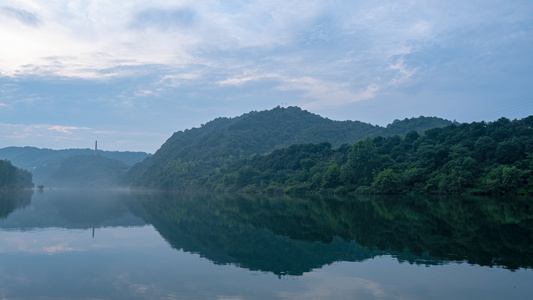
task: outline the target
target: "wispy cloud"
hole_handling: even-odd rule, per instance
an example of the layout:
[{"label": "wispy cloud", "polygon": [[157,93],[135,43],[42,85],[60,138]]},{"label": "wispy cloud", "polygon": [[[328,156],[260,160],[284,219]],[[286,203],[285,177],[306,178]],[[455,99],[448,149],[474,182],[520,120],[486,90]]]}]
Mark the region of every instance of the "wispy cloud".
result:
[{"label": "wispy cloud", "polygon": [[11,141],[11,145],[20,145],[20,142],[26,143],[23,145],[32,145],[32,141],[36,142],[45,139],[52,143],[56,143],[60,142],[69,141],[73,142],[82,140],[91,130],[90,128],[82,127],[65,126],[55,125],[30,125],[10,124],[0,123],[0,136],[5,141]]},{"label": "wispy cloud", "polygon": [[42,128],[44,127],[46,129],[60,132],[68,134],[72,134],[74,130],[91,130],[91,128],[83,127],[64,126],[54,125],[34,125],[31,127],[28,128]]},{"label": "wispy cloud", "polygon": [[33,13],[30,12],[23,9],[19,9],[14,7],[2,6],[0,9],[0,20],[4,19],[6,21],[14,20],[19,22],[24,25],[32,27],[38,27],[41,23],[39,17]]},{"label": "wispy cloud", "polygon": [[146,30],[152,28],[163,30],[173,30],[187,28],[192,26],[197,19],[196,12],[191,8],[183,7],[185,8],[173,8],[169,9],[155,8],[147,8],[140,11],[135,14],[133,19],[130,23],[130,27],[139,30]]},{"label": "wispy cloud", "polygon": [[145,131],[134,131],[104,130],[97,128],[82,127],[42,124],[16,124],[0,123],[0,138],[5,145],[21,146],[36,145],[43,148],[61,149],[68,148],[91,148],[95,140],[99,140],[99,145],[106,150],[111,150],[128,149],[132,151],[142,151],[155,152],[158,146],[167,139],[170,133],[165,133]]}]

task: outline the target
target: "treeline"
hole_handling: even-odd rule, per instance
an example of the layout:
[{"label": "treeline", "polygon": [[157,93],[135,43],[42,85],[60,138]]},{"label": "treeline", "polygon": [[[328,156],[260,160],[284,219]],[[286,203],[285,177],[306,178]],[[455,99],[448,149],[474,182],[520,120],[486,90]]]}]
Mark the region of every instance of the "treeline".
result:
[{"label": "treeline", "polygon": [[502,118],[494,122],[476,122],[469,124],[454,124],[441,128],[428,129],[423,136],[415,131],[399,136],[366,138],[351,145],[346,144],[334,149],[330,143],[296,145],[274,151],[267,155],[258,155],[231,164],[226,168],[217,169],[208,176],[193,179],[193,184],[220,191],[247,192],[306,193],[311,192],[354,193],[381,193],[386,194],[411,193],[462,194],[533,194],[533,115],[521,120],[512,120]]},{"label": "treeline", "polygon": [[6,160],[0,160],[0,189],[7,189],[5,188],[14,189],[33,188],[32,178],[32,174],[25,170],[16,167],[12,165],[10,161]]}]

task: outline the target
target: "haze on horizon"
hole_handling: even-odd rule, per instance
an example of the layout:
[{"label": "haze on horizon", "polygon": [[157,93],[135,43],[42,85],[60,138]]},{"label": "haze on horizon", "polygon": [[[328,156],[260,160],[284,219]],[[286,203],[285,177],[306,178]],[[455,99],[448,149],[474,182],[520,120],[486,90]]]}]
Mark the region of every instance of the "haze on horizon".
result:
[{"label": "haze on horizon", "polygon": [[96,139],[101,149],[155,152],[173,132],[199,126],[217,117],[234,117],[253,110],[265,110],[286,103],[335,120],[356,120],[382,125],[407,117],[436,116],[460,122],[489,121],[502,117],[523,118],[533,113],[532,87],[533,75],[533,2],[529,1],[356,1],[163,1],[65,1],[3,0],[0,8],[0,146],[31,146],[56,149],[73,148],[92,148]]}]

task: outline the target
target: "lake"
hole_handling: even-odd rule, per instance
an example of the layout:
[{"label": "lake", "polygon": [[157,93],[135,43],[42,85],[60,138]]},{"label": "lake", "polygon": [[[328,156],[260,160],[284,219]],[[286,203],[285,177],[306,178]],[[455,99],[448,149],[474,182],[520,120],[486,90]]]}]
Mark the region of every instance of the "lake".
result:
[{"label": "lake", "polygon": [[94,192],[70,190],[45,190],[43,193],[0,194],[0,299],[531,299],[533,289],[533,198],[472,198],[464,199],[440,197],[305,197],[201,194],[132,193],[123,191]]}]

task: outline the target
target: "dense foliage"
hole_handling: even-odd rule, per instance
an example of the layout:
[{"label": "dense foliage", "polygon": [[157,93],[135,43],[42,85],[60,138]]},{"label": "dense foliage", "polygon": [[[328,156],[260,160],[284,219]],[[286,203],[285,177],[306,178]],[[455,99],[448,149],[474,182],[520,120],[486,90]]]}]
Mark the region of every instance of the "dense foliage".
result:
[{"label": "dense foliage", "polygon": [[281,191],[288,192],[347,192],[370,193],[404,193],[408,192],[425,193],[458,194],[464,193],[475,194],[500,194],[511,193],[516,194],[533,193],[533,116],[524,119],[511,121],[505,118],[490,123],[476,122],[469,124],[454,124],[441,128],[428,129],[423,136],[414,130],[404,136],[378,137],[360,140],[353,144],[334,148],[329,143],[298,145],[274,151],[267,155],[257,155],[251,158],[239,161],[226,168],[212,173],[206,180],[207,185],[224,191],[257,192]]},{"label": "dense foliage", "polygon": [[388,136],[395,134],[404,134],[414,129],[421,133],[427,129],[452,124],[449,121],[433,117],[422,117],[395,121],[386,128],[356,121],[333,121],[294,107],[282,108],[278,107],[267,111],[253,112],[234,118],[218,118],[198,128],[177,132],[152,156],[132,168],[128,175],[128,181],[137,187],[160,189],[185,189],[213,188],[206,185],[208,178],[238,160],[245,159],[255,154],[264,154],[296,144],[327,142],[334,146],[340,146],[345,143],[353,143],[365,137]]},{"label": "dense foliage", "polygon": [[17,189],[32,188],[33,186],[32,178],[32,174],[25,170],[16,167],[12,165],[10,161],[6,160],[0,160],[0,188],[13,188]]}]

